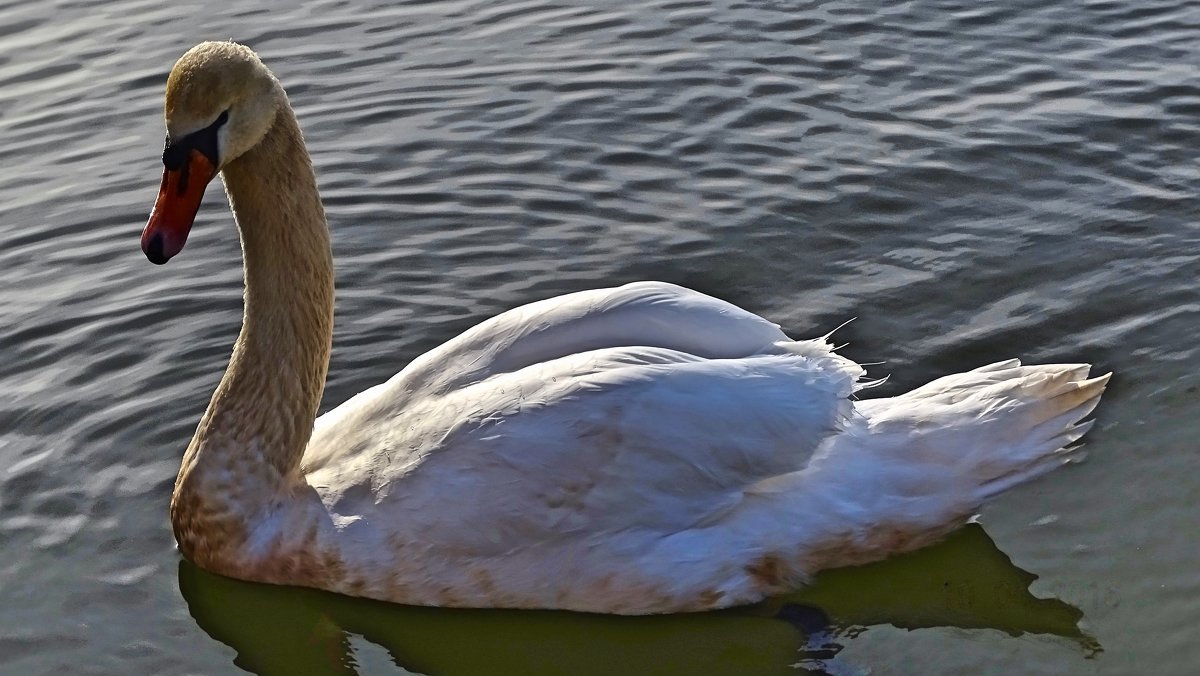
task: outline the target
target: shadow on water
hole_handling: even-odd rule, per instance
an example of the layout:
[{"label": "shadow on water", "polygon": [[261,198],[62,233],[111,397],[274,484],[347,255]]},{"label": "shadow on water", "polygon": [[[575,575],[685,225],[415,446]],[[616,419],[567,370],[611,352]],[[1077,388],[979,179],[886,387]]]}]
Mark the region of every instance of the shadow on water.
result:
[{"label": "shadow on water", "polygon": [[886,624],[908,629],[932,627],[991,628],[1016,636],[1026,633],[1055,635],[1073,641],[1089,656],[1101,650],[1097,642],[1078,628],[1081,611],[1059,600],[1034,598],[1028,588],[1036,576],[1015,566],[979,525],[971,524],[937,546],[875,564],[824,572],[807,589],[757,605],[709,613],[638,617],[621,617],[554,611],[469,610],[414,607],[351,598],[312,590],[247,583],[206,573],[185,560],[179,563],[179,585],[193,617],[207,634],[237,651],[236,666],[258,674],[356,674],[358,662],[352,642],[357,636],[386,649],[394,663],[409,671],[428,674],[672,674],[676,673],[741,674],[796,673],[797,669],[854,673],[857,669],[837,663],[838,640],[847,640],[871,625]]}]

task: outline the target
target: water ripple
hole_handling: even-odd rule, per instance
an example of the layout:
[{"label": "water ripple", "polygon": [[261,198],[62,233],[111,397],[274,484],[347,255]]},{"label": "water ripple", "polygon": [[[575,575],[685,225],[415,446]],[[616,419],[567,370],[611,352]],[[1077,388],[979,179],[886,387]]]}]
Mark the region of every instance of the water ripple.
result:
[{"label": "water ripple", "polygon": [[[234,3],[223,9],[135,0],[4,3],[0,69],[0,350],[0,619],[0,671],[44,671],[55,665],[99,672],[224,671],[229,662],[219,647],[196,648],[197,634],[174,588],[175,553],[164,513],[180,455],[227,357],[241,315],[237,240],[216,186],[203,206],[186,252],[164,269],[146,265],[136,241],[158,183],[162,84],[172,60],[198,39],[234,37],[258,48],[288,87],[310,144],[331,221],[339,287],[335,350],[324,408],[387,377],[413,357],[483,318],[524,301],[647,277],[683,283],[762,312],[798,335],[824,332],[851,316],[849,355],[893,374],[887,393],[1002,357],[1092,360],[1119,373],[1104,407],[1092,461],[1027,505],[1007,500],[993,512],[1000,539],[1060,593],[1082,569],[1103,585],[1140,577],[1146,559],[1174,561],[1115,608],[1075,597],[1110,651],[1171,672],[1200,659],[1183,631],[1200,620],[1193,605],[1170,603],[1178,588],[1195,588],[1196,553],[1167,538],[1146,537],[1137,555],[1112,543],[1115,525],[1139,514],[1139,532],[1192,532],[1191,511],[1170,508],[1194,497],[1194,423],[1180,411],[1195,407],[1200,253],[1200,83],[1194,63],[1200,14],[1190,1],[972,4],[955,0],[890,3],[673,0],[598,5],[567,2]],[[1038,521],[1038,508],[1053,511],[1074,542],[1105,554],[1082,563],[1053,535],[1012,526]],[[994,651],[992,638],[954,643],[945,664]],[[1066,672],[1091,670],[1071,655],[1036,655]],[[864,655],[883,648],[867,633],[855,645]],[[1117,507],[1096,504],[1105,494],[1125,496]]]}]

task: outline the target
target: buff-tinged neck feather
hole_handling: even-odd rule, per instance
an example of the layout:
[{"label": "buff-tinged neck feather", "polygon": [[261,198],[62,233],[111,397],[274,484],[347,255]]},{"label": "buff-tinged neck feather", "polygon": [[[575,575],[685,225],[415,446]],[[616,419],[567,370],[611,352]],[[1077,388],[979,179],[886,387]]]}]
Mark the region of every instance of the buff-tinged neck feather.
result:
[{"label": "buff-tinged neck feather", "polygon": [[243,325],[227,369],[184,456],[172,503],[172,520],[180,547],[195,560],[221,556],[215,551],[237,546],[246,536],[247,525],[269,512],[300,483],[299,464],[312,430],[327,374],[332,338],[334,281],[329,236],[312,166],[294,115],[284,99],[266,136],[249,151],[225,165],[221,174],[239,229],[244,258],[245,298]]}]

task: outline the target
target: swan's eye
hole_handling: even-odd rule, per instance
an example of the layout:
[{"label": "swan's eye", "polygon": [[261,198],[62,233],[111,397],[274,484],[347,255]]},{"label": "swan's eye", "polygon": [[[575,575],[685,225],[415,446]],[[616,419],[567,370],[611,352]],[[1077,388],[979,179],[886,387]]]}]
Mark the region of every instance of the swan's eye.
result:
[{"label": "swan's eye", "polygon": [[228,121],[229,113],[228,109],[220,114],[212,126],[217,129]]}]

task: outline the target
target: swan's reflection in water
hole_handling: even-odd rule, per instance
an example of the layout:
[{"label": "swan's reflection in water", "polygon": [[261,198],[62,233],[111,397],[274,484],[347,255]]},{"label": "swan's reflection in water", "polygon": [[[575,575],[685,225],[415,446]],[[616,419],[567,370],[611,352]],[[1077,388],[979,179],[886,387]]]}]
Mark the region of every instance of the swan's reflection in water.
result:
[{"label": "swan's reflection in water", "polygon": [[938,546],[869,566],[825,572],[806,590],[754,606],[709,613],[643,617],[619,617],[551,611],[462,610],[413,607],[350,598],[311,590],[245,583],[205,573],[188,562],[180,562],[180,589],[196,622],[211,636],[237,650],[236,665],[256,674],[355,674],[358,670],[352,636],[383,646],[395,664],[409,671],[428,674],[795,674],[798,668],[822,670],[824,664],[839,672],[855,670],[836,663],[837,643],[871,625],[888,624],[903,628],[947,626],[998,629],[1014,635],[1025,633],[1053,634],[1074,641],[1086,652],[1097,652],[1100,646],[1077,627],[1083,613],[1062,601],[1032,597],[1028,586],[1037,577],[1014,566],[979,526],[972,524]]}]

